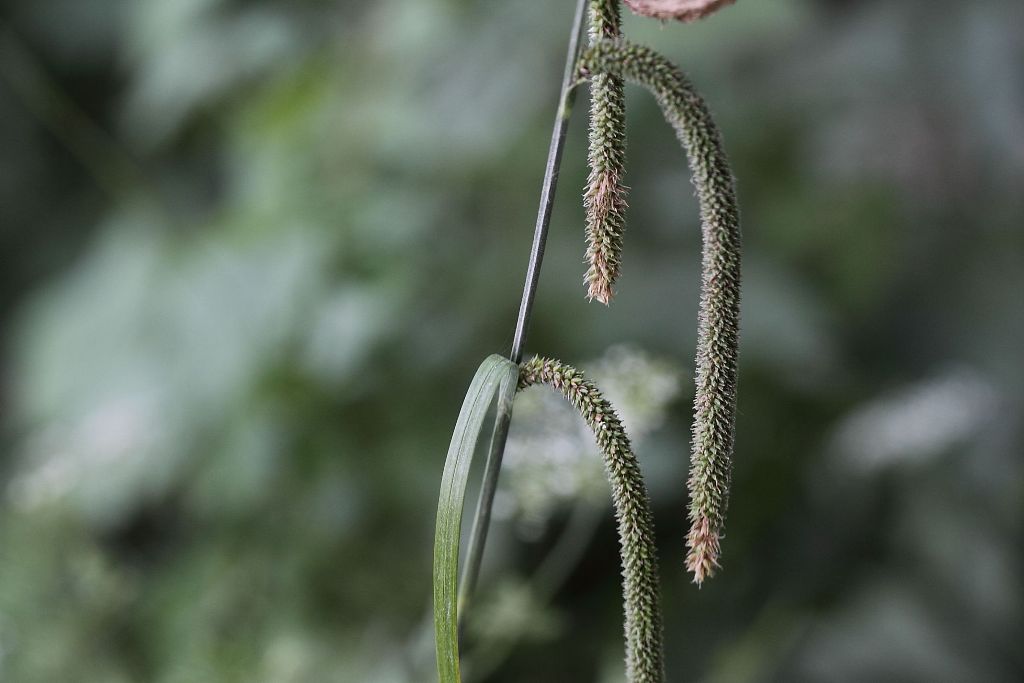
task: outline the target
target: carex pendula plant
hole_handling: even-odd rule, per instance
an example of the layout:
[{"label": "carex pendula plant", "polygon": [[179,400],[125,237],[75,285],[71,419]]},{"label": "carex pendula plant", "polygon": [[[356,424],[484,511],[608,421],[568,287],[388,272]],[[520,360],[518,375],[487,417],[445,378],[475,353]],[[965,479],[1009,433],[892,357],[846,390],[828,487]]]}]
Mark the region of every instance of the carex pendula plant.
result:
[{"label": "carex pendula plant", "polygon": [[[434,553],[434,619],[438,672],[442,683],[460,682],[459,623],[470,602],[479,570],[516,392],[540,383],[560,393],[573,406],[592,431],[601,452],[617,521],[623,582],[626,677],[632,683],[651,683],[665,680],[657,557],[651,508],[640,466],[614,408],[581,372],[558,360],[537,356],[523,363],[523,349],[542,261],[564,141],[577,86],[589,82],[591,93],[588,161],[590,170],[585,190],[587,297],[609,304],[620,269],[625,225],[625,82],[636,83],[652,93],[686,153],[700,209],[702,241],[702,278],[699,308],[692,449],[688,482],[690,527],[685,565],[699,585],[719,567],[720,542],[728,503],[735,421],[740,288],[740,227],[734,183],[717,128],[705,104],[683,72],[658,53],[627,41],[622,35],[619,0],[578,0],[527,275],[510,357],[489,356],[480,367],[464,400],[445,463],[438,509]],[[459,580],[462,515],[470,469],[487,417],[492,408],[494,414],[480,494]],[[624,0],[635,13],[660,19],[697,20],[732,0]],[[590,40],[583,46],[583,28]]]}]

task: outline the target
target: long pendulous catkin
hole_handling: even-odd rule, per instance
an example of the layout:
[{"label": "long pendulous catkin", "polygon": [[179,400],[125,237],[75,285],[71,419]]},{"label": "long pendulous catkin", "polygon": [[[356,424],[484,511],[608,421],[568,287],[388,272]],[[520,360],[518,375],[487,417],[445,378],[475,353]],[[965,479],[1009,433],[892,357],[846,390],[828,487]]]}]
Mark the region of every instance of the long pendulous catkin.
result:
[{"label": "long pendulous catkin", "polygon": [[661,683],[664,679],[662,621],[659,602],[660,594],[653,520],[649,499],[637,458],[633,454],[629,440],[615,411],[593,383],[586,379],[580,371],[550,358],[535,357],[520,366],[519,389],[543,383],[561,393],[578,411],[593,432],[602,453],[605,471],[610,485],[617,522],[622,565],[625,623],[627,681],[634,683]]},{"label": "long pendulous catkin", "polygon": [[701,212],[703,246],[701,291],[696,362],[696,387],[691,464],[689,480],[690,503],[687,565],[698,584],[713,573],[719,562],[719,547],[728,501],[734,438],[740,295],[740,225],[734,183],[717,129],[703,100],[698,96],[682,71],[654,51],[619,40],[597,42],[581,56],[579,76],[582,80],[601,74],[613,74],[641,84],[653,92],[687,153]]},{"label": "long pendulous catkin", "polygon": [[[621,265],[620,257],[624,232],[627,190],[623,183],[625,168],[625,100],[623,78],[610,74],[601,74],[594,77],[591,87],[588,164],[590,170],[584,197],[586,216],[586,250],[588,298],[597,300],[607,305],[614,294],[613,286],[619,276]],[[591,44],[601,40],[613,40],[621,37],[619,0],[591,0],[589,8],[589,33]]]}]

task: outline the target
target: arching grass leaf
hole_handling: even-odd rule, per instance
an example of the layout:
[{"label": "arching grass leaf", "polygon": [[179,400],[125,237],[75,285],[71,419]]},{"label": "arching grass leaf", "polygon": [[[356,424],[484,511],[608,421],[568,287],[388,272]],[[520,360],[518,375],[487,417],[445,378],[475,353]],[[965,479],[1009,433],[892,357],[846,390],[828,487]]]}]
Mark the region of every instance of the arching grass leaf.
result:
[{"label": "arching grass leaf", "polygon": [[435,531],[433,582],[433,603],[438,672],[440,683],[457,683],[461,680],[459,663],[457,586],[462,515],[469,472],[486,415],[496,396],[499,403],[512,401],[516,390],[519,368],[508,359],[493,354],[481,364],[468,390],[453,433],[442,478]]}]

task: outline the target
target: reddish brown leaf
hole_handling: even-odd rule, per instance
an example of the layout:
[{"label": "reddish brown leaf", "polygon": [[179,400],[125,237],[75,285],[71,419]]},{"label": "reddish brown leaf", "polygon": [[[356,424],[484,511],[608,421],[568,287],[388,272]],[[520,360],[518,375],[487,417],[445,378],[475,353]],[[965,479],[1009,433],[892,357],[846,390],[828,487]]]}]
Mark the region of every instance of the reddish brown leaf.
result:
[{"label": "reddish brown leaf", "polygon": [[685,22],[696,21],[727,5],[731,4],[736,0],[625,0],[626,5],[636,14],[661,19],[673,19]]}]

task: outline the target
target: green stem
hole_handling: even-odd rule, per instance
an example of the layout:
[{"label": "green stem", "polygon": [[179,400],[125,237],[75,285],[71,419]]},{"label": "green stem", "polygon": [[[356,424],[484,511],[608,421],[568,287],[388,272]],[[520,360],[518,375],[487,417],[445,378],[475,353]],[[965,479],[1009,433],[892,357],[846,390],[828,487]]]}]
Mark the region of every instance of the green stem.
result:
[{"label": "green stem", "polygon": [[495,495],[512,416],[512,401],[502,401],[498,405],[474,520],[467,548],[467,553],[462,575],[458,598],[460,623],[462,621],[477,583],[492,512]]},{"label": "green stem", "polygon": [[[558,105],[545,172],[535,230],[510,359],[517,364],[521,361],[541,269],[568,124],[575,97],[575,73],[581,52],[586,0],[578,0],[569,40]],[[491,440],[485,472],[468,546],[459,592],[459,603],[467,606],[477,582],[490,521],[494,494],[496,490],[512,413],[512,405],[499,405]]]}]

